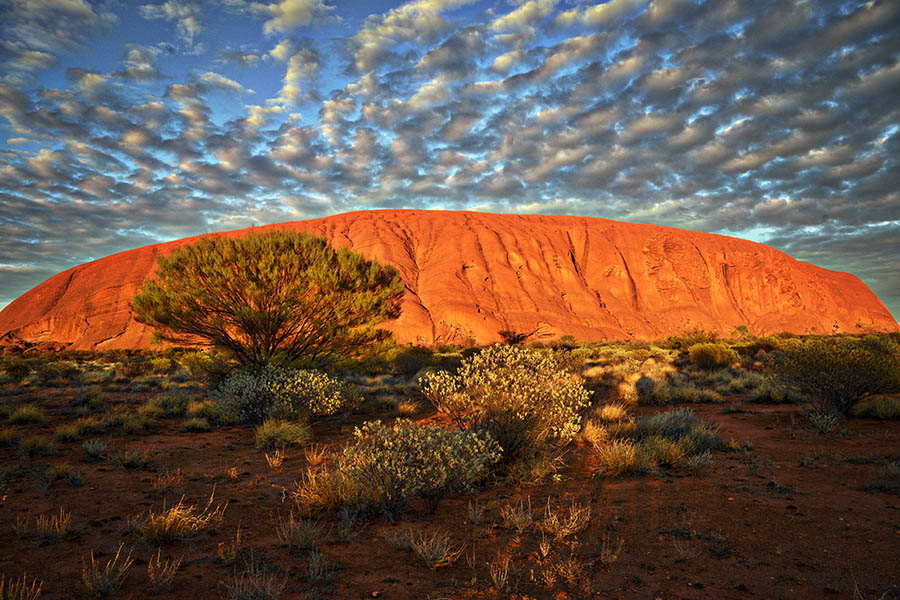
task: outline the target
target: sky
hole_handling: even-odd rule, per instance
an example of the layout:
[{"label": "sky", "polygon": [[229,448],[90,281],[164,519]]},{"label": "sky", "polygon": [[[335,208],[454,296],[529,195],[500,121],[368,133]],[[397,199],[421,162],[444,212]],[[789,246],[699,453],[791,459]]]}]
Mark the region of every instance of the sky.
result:
[{"label": "sky", "polygon": [[414,0],[406,3],[381,0],[96,0],[0,0],[0,308],[40,282],[72,266],[134,247],[196,234],[380,208],[416,208],[592,216],[719,233],[766,243],[804,261],[857,275],[900,317],[900,2],[677,0]]}]

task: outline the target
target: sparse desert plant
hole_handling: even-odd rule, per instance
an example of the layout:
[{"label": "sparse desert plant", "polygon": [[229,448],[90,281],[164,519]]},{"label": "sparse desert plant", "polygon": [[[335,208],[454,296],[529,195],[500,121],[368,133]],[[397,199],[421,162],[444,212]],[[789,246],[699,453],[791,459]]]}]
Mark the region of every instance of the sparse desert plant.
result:
[{"label": "sparse desert plant", "polygon": [[[128,570],[133,564],[131,549],[123,559],[120,555],[125,544],[120,544],[113,558],[103,565],[95,559],[93,550],[90,551],[90,564],[86,563],[83,558],[82,580],[87,593],[98,598],[111,596],[119,589]],[[122,562],[118,561],[122,558]]]},{"label": "sparse desert plant", "polygon": [[508,582],[510,557],[507,555],[502,556],[498,555],[495,559],[488,564],[489,575],[494,588],[499,591],[504,590]]},{"label": "sparse desert plant", "polygon": [[900,346],[885,336],[868,336],[861,339],[819,339],[805,340],[781,349],[781,358],[774,363],[773,372],[778,382],[787,387],[791,387],[807,397],[815,410],[847,414],[852,406],[861,400],[873,395],[900,391]]},{"label": "sparse desert plant", "polygon": [[30,436],[20,440],[19,448],[22,455],[29,458],[33,458],[46,455],[50,453],[54,450],[54,446],[53,441],[48,438],[40,436]]},{"label": "sparse desert plant", "polygon": [[191,399],[190,397],[184,394],[170,393],[157,396],[150,400],[150,404],[162,410],[166,414],[179,416],[184,414]]},{"label": "sparse desert plant", "polygon": [[175,505],[158,513],[149,510],[147,516],[139,519],[139,523],[136,527],[136,533],[139,538],[150,544],[157,545],[192,538],[205,531],[214,529],[221,525],[228,503],[213,506],[215,488],[206,504],[202,509],[197,505],[186,505],[183,498]]},{"label": "sparse desert plant", "polygon": [[533,524],[534,519],[530,496],[529,496],[514,504],[507,504],[501,510],[501,517],[505,526],[516,531],[518,533],[522,533]]},{"label": "sparse desert plant", "polygon": [[614,540],[608,534],[604,534],[601,539],[601,545],[599,559],[600,563],[606,568],[611,567],[618,559],[624,546],[624,538],[619,538]]},{"label": "sparse desert plant", "polygon": [[257,427],[255,433],[255,441],[257,448],[273,448],[284,449],[293,445],[299,446],[309,442],[312,437],[312,433],[308,424],[303,422],[277,419],[268,419]]},{"label": "sparse desert plant", "polygon": [[394,544],[404,549],[412,551],[429,569],[434,569],[452,564],[462,554],[463,546],[454,545],[449,534],[439,529],[431,532],[425,531],[417,533],[411,529],[403,530],[388,538]]},{"label": "sparse desert plant", "polygon": [[257,562],[251,552],[249,559],[245,562],[243,570],[239,573],[235,572],[231,580],[225,584],[229,600],[279,600],[285,587],[285,582],[274,574],[270,572],[263,562]]},{"label": "sparse desert plant", "polygon": [[183,484],[184,479],[184,475],[181,469],[179,468],[172,472],[166,470],[165,473],[158,474],[151,484],[152,488],[157,492],[164,493],[169,491]]},{"label": "sparse desert plant", "polygon": [[289,551],[294,549],[301,550],[309,550],[317,547],[323,538],[325,533],[323,525],[318,521],[300,518],[291,513],[287,519],[279,521],[276,525],[276,533],[281,544],[287,547]]},{"label": "sparse desert plant", "polygon": [[61,507],[58,513],[51,515],[40,514],[35,517],[35,526],[38,532],[41,545],[59,542],[64,539],[68,535],[71,522],[71,513],[67,512]]},{"label": "sparse desert plant", "polygon": [[43,423],[46,419],[46,415],[44,409],[37,405],[33,404],[26,404],[21,406],[12,412],[8,419],[10,423],[17,424]]},{"label": "sparse desert plant", "polygon": [[464,359],[456,375],[443,371],[426,375],[420,382],[423,393],[441,411],[451,416],[462,429],[489,432],[502,448],[502,462],[506,466],[544,452],[552,442],[568,442],[580,429],[580,411],[588,405],[591,392],[585,389],[582,378],[566,370],[553,352],[530,350],[522,347],[496,345]]},{"label": "sparse desert plant", "polygon": [[716,343],[701,343],[693,345],[689,349],[689,355],[692,363],[702,369],[711,370],[724,368],[729,366],[738,360],[738,356],[736,352],[724,344]]},{"label": "sparse desert plant", "polygon": [[542,519],[537,523],[538,528],[543,532],[554,536],[558,541],[578,533],[588,526],[591,512],[590,505],[580,505],[573,500],[565,514],[552,508],[548,497]]},{"label": "sparse desert plant", "polygon": [[217,546],[217,557],[220,562],[224,564],[233,564],[238,558],[246,553],[246,550],[243,546],[242,530],[239,524],[234,536],[232,537],[230,542],[219,542]]},{"label": "sparse desert plant", "polygon": [[42,590],[43,582],[35,579],[29,584],[27,573],[24,573],[20,578],[12,579],[6,579],[5,575],[0,575],[0,600],[37,600],[40,596]]},{"label": "sparse desert plant", "polygon": [[271,455],[268,453],[264,453],[265,458],[268,465],[271,469],[280,469],[283,465],[284,460],[285,456],[283,450],[276,448]]},{"label": "sparse desert plant", "polygon": [[355,406],[361,398],[353,386],[317,371],[291,369],[275,367],[267,367],[253,371],[238,371],[232,374],[216,389],[210,392],[210,397],[223,414],[240,422],[259,423],[270,417],[284,419],[306,419],[312,416],[330,415]]},{"label": "sparse desert plant", "polygon": [[299,486],[296,497],[315,504],[333,503],[352,506],[361,511],[381,511],[393,519],[410,498],[418,496],[427,499],[434,510],[445,493],[469,490],[487,475],[489,469],[500,457],[499,447],[489,434],[450,430],[437,426],[425,426],[399,419],[391,427],[378,421],[368,422],[354,431],[354,441],[342,450],[330,471],[309,471]]},{"label": "sparse desert plant", "polygon": [[157,552],[156,556],[151,558],[148,562],[147,567],[148,578],[151,584],[151,589],[154,594],[162,593],[171,589],[176,575],[183,559],[167,559],[163,560],[161,556],[161,547]]},{"label": "sparse desert plant", "polygon": [[159,336],[173,341],[201,339],[231,351],[242,364],[256,368],[275,363],[285,364],[299,360],[311,361],[357,355],[391,335],[375,325],[398,316],[404,287],[400,275],[393,267],[383,266],[347,249],[331,249],[325,239],[299,232],[275,231],[241,237],[207,236],[196,243],[159,256],[154,276],[146,281],[132,303],[138,321],[155,328]]},{"label": "sparse desert plant", "polygon": [[323,553],[315,549],[309,553],[306,569],[306,576],[309,583],[314,584],[327,582],[335,568],[335,564]]},{"label": "sparse desert plant", "polygon": [[92,439],[90,440],[86,440],[82,443],[82,447],[90,459],[94,460],[98,460],[102,458],[108,446],[108,442],[97,439]]},{"label": "sparse desert plant", "polygon": [[813,428],[818,432],[824,434],[831,433],[838,424],[840,420],[840,416],[833,410],[818,408],[814,408],[806,413],[806,416]]}]

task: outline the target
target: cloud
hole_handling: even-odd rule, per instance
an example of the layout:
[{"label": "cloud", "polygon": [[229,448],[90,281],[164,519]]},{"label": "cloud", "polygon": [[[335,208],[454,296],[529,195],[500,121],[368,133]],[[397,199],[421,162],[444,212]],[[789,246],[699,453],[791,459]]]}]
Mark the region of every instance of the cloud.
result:
[{"label": "cloud", "polygon": [[512,11],[494,20],[491,24],[491,28],[496,31],[504,31],[512,29],[520,29],[530,27],[538,24],[539,22],[550,14],[558,0],[528,0]]},{"label": "cloud", "polygon": [[457,7],[471,3],[475,0],[416,0],[392,9],[386,14],[369,17],[364,25],[353,39],[356,48],[354,63],[357,70],[362,73],[373,70],[385,56],[388,48],[407,41],[414,41],[420,43],[429,43],[434,41],[439,33],[446,31],[450,24],[442,17],[443,13]]},{"label": "cloud", "polygon": [[2,80],[18,84],[27,82],[38,72],[56,64],[58,57],[62,52],[74,49],[117,20],[111,13],[96,14],[92,6],[83,0],[14,0],[3,9],[0,27],[0,60],[3,68]]},{"label": "cloud", "polygon": [[270,34],[277,32],[289,33],[298,27],[309,24],[315,20],[327,16],[334,8],[325,4],[320,0],[283,0],[267,4],[254,2],[249,6],[254,13],[270,17],[265,22],[263,26],[265,33]]},{"label": "cloud", "polygon": [[205,29],[201,23],[202,9],[199,3],[183,0],[168,0],[162,4],[148,4],[139,6],[139,14],[146,19],[159,19],[175,23],[179,40],[188,48],[193,48],[195,36]]}]

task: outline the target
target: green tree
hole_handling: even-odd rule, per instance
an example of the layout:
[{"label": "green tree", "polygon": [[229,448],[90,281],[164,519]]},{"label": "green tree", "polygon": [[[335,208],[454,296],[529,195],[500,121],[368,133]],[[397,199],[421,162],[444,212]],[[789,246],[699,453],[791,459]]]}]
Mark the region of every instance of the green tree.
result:
[{"label": "green tree", "polygon": [[403,284],[397,271],[345,249],[330,249],[325,239],[298,232],[278,231],[254,234],[239,238],[210,236],[158,258],[156,273],[145,282],[132,302],[137,321],[155,327],[157,337],[179,343],[209,343],[232,351],[242,364],[253,368],[269,364],[286,364],[299,360],[315,361],[359,355],[391,334],[374,326],[399,315]]}]

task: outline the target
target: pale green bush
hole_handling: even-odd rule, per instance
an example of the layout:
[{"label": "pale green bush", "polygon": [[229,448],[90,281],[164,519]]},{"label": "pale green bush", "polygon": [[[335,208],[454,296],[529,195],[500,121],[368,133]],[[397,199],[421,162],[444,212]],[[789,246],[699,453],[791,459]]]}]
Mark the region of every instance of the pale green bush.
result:
[{"label": "pale green bush", "polygon": [[514,346],[493,346],[465,359],[456,374],[442,371],[427,375],[419,381],[423,393],[439,410],[451,416],[461,428],[476,431],[487,431],[502,447],[504,464],[509,464],[528,459],[542,452],[552,442],[566,442],[579,432],[581,418],[578,412],[588,406],[591,392],[584,388],[582,378],[568,370],[561,364],[557,353],[533,350]]},{"label": "pale green bush", "polygon": [[411,497],[425,497],[434,509],[446,493],[470,490],[487,475],[491,466],[500,459],[500,448],[490,434],[446,429],[435,425],[421,425],[401,419],[389,426],[378,421],[368,422],[354,431],[354,441],[339,453],[331,470],[310,473],[299,486],[296,497],[305,503],[316,505],[340,504],[365,512],[377,510],[395,517]]},{"label": "pale green bush", "polygon": [[333,414],[351,407],[359,402],[359,395],[352,386],[316,371],[268,367],[255,372],[243,371],[233,373],[215,390],[210,393],[210,397],[224,416],[245,422],[258,423],[270,417],[285,419]]},{"label": "pale green bush", "polygon": [[736,352],[723,344],[717,343],[702,343],[693,345],[689,349],[690,361],[699,368],[708,370],[724,368],[729,366],[738,360],[738,356]]}]

